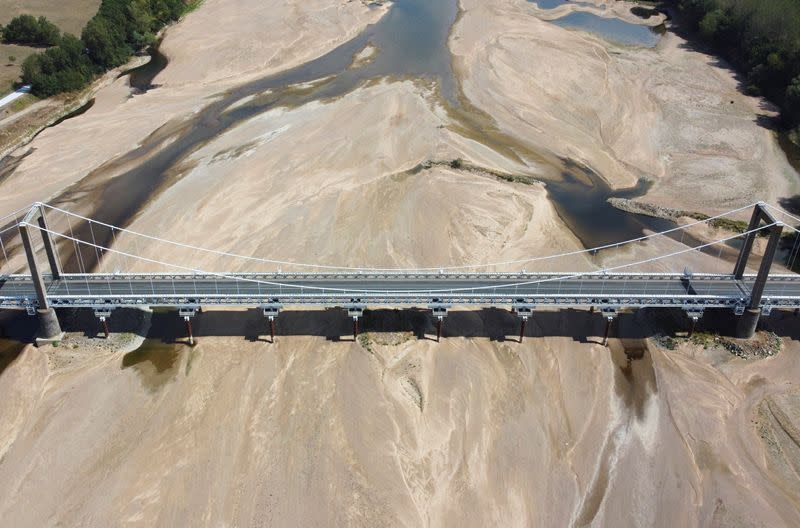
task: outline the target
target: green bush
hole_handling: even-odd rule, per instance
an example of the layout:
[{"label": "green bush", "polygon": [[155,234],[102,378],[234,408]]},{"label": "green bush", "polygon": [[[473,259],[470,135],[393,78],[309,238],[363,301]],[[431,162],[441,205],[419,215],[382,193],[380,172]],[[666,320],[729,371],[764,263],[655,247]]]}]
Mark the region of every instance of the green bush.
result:
[{"label": "green bush", "polygon": [[73,35],[65,34],[62,38],[59,46],[50,48],[43,53],[32,55],[25,59],[22,66],[22,75],[24,83],[32,85],[32,91],[35,95],[47,97],[58,93],[80,89],[93,77],[93,65],[85,53],[82,41]]},{"label": "green bush", "polygon": [[55,25],[42,16],[37,19],[30,15],[24,14],[13,18],[3,30],[3,41],[9,43],[27,45],[53,46],[59,43],[60,37],[60,31]]},{"label": "green bush", "polygon": [[123,35],[116,28],[112,27],[106,19],[100,18],[94,18],[87,24],[82,33],[81,39],[85,45],[86,51],[91,61],[103,70],[112,68],[125,63],[133,51],[125,40]]},{"label": "green bush", "polygon": [[[30,84],[35,95],[47,97],[58,93],[80,89],[92,80],[93,76],[125,63],[133,52],[154,43],[157,31],[170,22],[178,19],[188,8],[183,0],[102,0],[97,13],[86,25],[80,39],[66,33],[58,45],[41,54],[28,57],[23,64],[22,82]],[[22,23],[27,28],[33,18],[24,14],[25,19]],[[44,18],[40,18],[37,24],[41,29]],[[4,31],[5,36],[8,31],[8,26]]]}]

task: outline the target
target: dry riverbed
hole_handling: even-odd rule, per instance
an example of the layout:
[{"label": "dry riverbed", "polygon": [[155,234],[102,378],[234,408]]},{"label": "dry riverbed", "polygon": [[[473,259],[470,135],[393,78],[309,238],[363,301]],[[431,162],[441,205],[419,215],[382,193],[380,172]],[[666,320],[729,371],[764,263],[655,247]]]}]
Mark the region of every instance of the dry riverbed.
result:
[{"label": "dry riverbed", "polygon": [[[514,343],[517,320],[502,310],[454,312],[447,319],[443,342],[432,341],[434,326],[424,313],[388,311],[366,316],[362,338],[353,343],[344,312],[285,312],[279,320],[277,343],[269,344],[263,318],[257,313],[207,312],[196,320],[197,346],[154,342],[135,352],[110,352],[78,345],[85,337],[70,335],[58,348],[26,348],[0,378],[0,389],[7,404],[0,408],[0,485],[13,492],[0,498],[0,515],[13,526],[70,525],[344,525],[439,526],[632,524],[654,526],[793,526],[800,522],[797,473],[797,343],[789,339],[769,344],[767,357],[739,357],[714,340],[644,340],[651,322],[641,316],[623,316],[615,331],[627,338],[601,347],[602,319],[584,312],[538,313],[525,344]],[[160,323],[171,337],[179,335],[181,326],[174,314],[163,314]],[[795,323],[777,318],[773,329],[783,334]]]},{"label": "dry riverbed", "polygon": [[[609,349],[600,345],[603,320],[585,312],[537,313],[524,344],[514,342],[518,321],[502,310],[456,311],[447,318],[443,342],[434,343],[432,320],[422,312],[385,311],[366,317],[362,339],[351,341],[349,321],[338,311],[283,312],[276,343],[267,343],[265,319],[257,312],[209,312],[196,319],[197,347],[184,346],[176,314],[154,314],[139,326],[112,317],[112,347],[94,338],[93,320],[73,321],[67,339],[56,348],[8,348],[0,381],[0,489],[0,518],[12,526],[73,525],[305,525],[476,526],[499,525],[795,526],[799,524],[798,335],[794,318],[776,313],[760,338],[769,354],[703,333],[693,341],[656,335],[685,332],[685,319],[661,320],[642,314],[621,316]],[[448,110],[430,82],[404,77],[372,81],[343,95],[296,106],[279,106],[243,120],[192,150],[158,185],[157,191],[131,219],[130,228],[170,239],[246,255],[339,265],[413,267],[509,261],[581,248],[579,240],[565,227],[540,180],[559,176],[560,157],[586,164],[616,188],[648,178],[655,183],[641,200],[676,209],[709,213],[792,194],[796,179],[770,132],[758,125],[763,102],[740,94],[732,73],[670,34],[654,49],[624,47],[550,24],[530,2],[464,0],[448,41],[467,102],[493,118],[498,131],[535,156],[511,158],[488,147]],[[389,6],[342,0],[291,0],[268,6],[258,0],[210,0],[166,33],[161,49],[171,61],[149,92],[133,95],[124,77],[101,89],[91,110],[44,132],[22,151],[0,186],[0,213],[59,195],[76,181],[84,184],[66,205],[90,214],[104,185],[175,141],[171,133],[243,83],[320,57],[384,16]],[[117,247],[203,269],[254,270],[265,265],[157,244],[143,246],[122,235]],[[533,270],[592,269],[679,249],[681,240],[668,240],[589,257],[511,266]],[[731,263],[695,254],[686,263],[695,269],[724,272]],[[348,72],[375,61],[382,49],[355,50]],[[135,146],[164,138],[154,151],[138,159],[125,157]],[[719,234],[700,226],[691,232],[702,240]],[[236,102],[234,108],[271,95],[264,92]],[[600,10],[600,1],[581,4],[580,10]],[[150,326],[154,339],[135,349]]]}]

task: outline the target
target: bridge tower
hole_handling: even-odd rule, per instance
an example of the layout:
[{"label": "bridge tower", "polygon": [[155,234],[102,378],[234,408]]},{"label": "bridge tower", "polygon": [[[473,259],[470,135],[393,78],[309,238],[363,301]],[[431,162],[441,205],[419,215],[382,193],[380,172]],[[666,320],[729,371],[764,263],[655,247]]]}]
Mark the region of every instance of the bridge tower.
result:
[{"label": "bridge tower", "polygon": [[769,225],[769,238],[766,250],[760,264],[759,270],[752,288],[748,306],[737,322],[736,336],[740,338],[751,338],[755,333],[762,311],[761,302],[764,290],[779,243],[783,228],[783,224],[777,221],[770,213],[764,203],[760,202],[755,207],[750,220],[744,242],[741,248],[733,273],[735,279],[740,281],[743,279],[756,234],[755,230],[761,225],[762,221]]},{"label": "bridge tower", "polygon": [[[55,250],[52,238],[48,230],[44,207],[40,204],[36,204],[30,210],[19,225],[19,230],[25,251],[29,269],[37,297],[37,312],[39,320],[39,335],[36,340],[37,345],[47,343],[52,343],[63,339],[63,334],[57,316],[46,295],[46,286],[35,251],[30,231],[31,228],[37,229],[41,234],[45,250],[50,266],[52,280],[56,281],[60,279],[62,272]],[[33,225],[35,221],[39,228]]]}]

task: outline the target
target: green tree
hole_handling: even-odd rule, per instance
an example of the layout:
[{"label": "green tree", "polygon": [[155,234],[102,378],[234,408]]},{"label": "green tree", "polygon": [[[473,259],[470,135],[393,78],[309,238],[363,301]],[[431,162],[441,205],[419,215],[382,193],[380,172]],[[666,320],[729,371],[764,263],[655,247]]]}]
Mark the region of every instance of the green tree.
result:
[{"label": "green tree", "polygon": [[53,46],[59,43],[60,36],[60,32],[55,25],[42,16],[37,19],[30,15],[24,14],[12,19],[3,31],[3,40],[8,43],[31,45]]},{"label": "green tree", "polygon": [[800,76],[793,79],[786,89],[784,100],[784,107],[783,109],[785,117],[790,123],[800,123]]},{"label": "green tree", "polygon": [[81,38],[85,46],[88,55],[92,62],[103,69],[113,68],[124,63],[131,54],[131,50],[118,30],[112,28],[104,18],[92,18],[84,29]]},{"label": "green tree", "polygon": [[80,89],[92,78],[92,65],[85,53],[82,41],[71,34],[65,34],[62,38],[59,46],[53,47],[40,54],[31,55],[23,62],[22,71],[23,82],[32,86],[32,92],[38,96],[50,96],[58,93]]},{"label": "green tree", "polygon": [[49,46],[53,46],[58,44],[60,39],[60,31],[56,25],[47,20],[44,16],[40,16],[37,21],[39,33],[39,44]]},{"label": "green tree", "polygon": [[792,128],[800,124],[800,112],[797,108],[796,80],[800,74],[800,0],[671,0],[681,11],[681,19],[704,40],[743,74],[745,91],[750,94],[764,96],[781,106],[784,122]]},{"label": "green tree", "polygon": [[[23,82],[32,85],[32,92],[38,96],[48,96],[62,92],[80,89],[88,83],[95,74],[125,63],[133,51],[154,43],[156,32],[167,23],[178,19],[188,8],[183,0],[102,0],[97,13],[86,25],[80,39],[66,33],[57,45],[40,54],[27,57],[22,66]],[[26,33],[33,33],[37,28],[39,38],[52,41],[52,31],[45,19],[36,20],[28,15],[18,23]]]},{"label": "green tree", "polygon": [[726,30],[730,24],[729,18],[726,12],[722,9],[715,9],[704,16],[700,21],[698,27],[703,37],[710,40],[717,38],[719,34]]}]

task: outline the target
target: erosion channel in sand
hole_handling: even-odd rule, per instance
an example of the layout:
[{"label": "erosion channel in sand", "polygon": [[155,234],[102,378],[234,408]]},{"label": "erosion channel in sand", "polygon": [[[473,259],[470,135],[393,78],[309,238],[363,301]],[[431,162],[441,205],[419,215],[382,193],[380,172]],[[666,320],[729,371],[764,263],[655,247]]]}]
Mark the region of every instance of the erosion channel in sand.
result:
[{"label": "erosion channel in sand", "polygon": [[[585,246],[599,245],[639,236],[644,227],[660,230],[672,226],[670,222],[621,212],[609,205],[606,199],[616,195],[602,179],[589,168],[531,147],[498,129],[492,118],[472,105],[464,98],[453,70],[447,39],[458,12],[456,0],[429,2],[421,0],[397,0],[383,18],[356,37],[317,59],[290,70],[253,81],[231,90],[190,118],[156,132],[135,149],[105,164],[63,192],[54,203],[72,206],[92,203],[87,212],[94,218],[115,225],[126,226],[142,207],[167,187],[175,184],[185,172],[181,167],[194,152],[244,122],[278,107],[297,108],[315,101],[329,101],[382,78],[408,78],[435,83],[438,103],[449,118],[456,133],[483,144],[512,162],[514,167],[530,179],[546,180],[550,197],[563,220]],[[156,52],[152,64],[135,73],[137,89],[145,89],[152,79],[147,73],[164,65],[163,55]],[[352,67],[354,57],[368,46],[376,50],[376,55],[363,65]],[[627,197],[639,196],[648,187],[641,185],[621,194]],[[78,235],[85,236],[86,227],[74,226]],[[110,182],[107,174],[120,171]],[[106,244],[112,240],[101,240],[97,243]]]},{"label": "erosion channel in sand", "polygon": [[[520,343],[518,316],[505,309],[452,309],[438,343],[431,311],[368,307],[355,340],[345,310],[301,310],[287,306],[277,318],[275,340],[261,309],[205,309],[192,320],[195,344],[189,347],[183,320],[172,310],[114,310],[108,340],[92,310],[65,310],[59,315],[67,337],[56,347],[24,347],[37,321],[23,313],[0,321],[0,486],[0,518],[9,526],[677,526],[800,526],[797,329],[795,315],[774,310],[750,345],[710,333],[733,313],[706,314],[689,340],[685,313],[646,310],[618,315],[608,347],[601,345],[606,322],[600,312],[536,310]],[[209,0],[166,33],[159,49],[170,63],[153,77],[121,78],[98,92],[91,110],[42,133],[8,165],[14,170],[0,184],[0,210],[6,213],[40,199],[150,235],[246,256],[340,266],[419,267],[476,265],[570,252],[604,241],[617,241],[662,226],[608,207],[605,198],[640,196],[658,205],[716,214],[760,198],[772,201],[789,194],[790,175],[769,131],[755,124],[763,101],[740,94],[732,74],[669,33],[653,48],[612,44],[594,33],[562,27],[550,20],[577,10],[625,19],[626,2],[569,2],[545,11],[524,0],[460,0],[402,0],[387,6],[346,0]],[[698,224],[683,239],[644,243],[548,263],[527,271],[594,270],[688,248],[690,238],[721,239],[718,228]],[[275,271],[273,266],[123,236],[111,248],[208,271]],[[683,255],[677,267],[730,274],[737,250],[725,247],[711,254]],[[131,266],[121,254],[100,257],[102,271],[172,271]],[[25,255],[18,246],[7,246],[19,271],[25,271]],[[48,217],[60,232],[70,232],[55,210]],[[653,271],[676,271],[675,260],[653,264]],[[81,262],[92,267],[95,249],[88,246]]]}]

